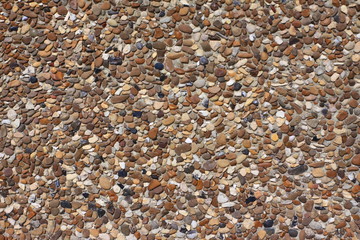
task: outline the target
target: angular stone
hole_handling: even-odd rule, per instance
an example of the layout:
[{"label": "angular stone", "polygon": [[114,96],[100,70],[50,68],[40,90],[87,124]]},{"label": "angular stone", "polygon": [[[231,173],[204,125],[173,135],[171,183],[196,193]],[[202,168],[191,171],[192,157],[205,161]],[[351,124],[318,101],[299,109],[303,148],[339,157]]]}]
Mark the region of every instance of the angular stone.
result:
[{"label": "angular stone", "polygon": [[129,95],[121,95],[119,96],[114,96],[111,98],[111,102],[114,104],[121,103],[125,102],[129,97]]},{"label": "angular stone", "polygon": [[216,143],[221,146],[221,145],[225,145],[227,143],[227,139],[225,134],[221,133],[217,136],[216,141]]},{"label": "angular stone", "polygon": [[215,169],[215,168],[217,165],[215,161],[207,161],[202,165],[204,166],[202,166],[205,171],[210,171],[214,169]]},{"label": "angular stone", "polygon": [[177,155],[181,155],[182,153],[189,152],[191,149],[191,144],[182,144],[178,145],[175,149],[175,151]]},{"label": "angular stone", "polygon": [[315,168],[314,170],[313,168],[312,174],[314,177],[319,178],[325,176],[325,173],[323,169],[321,168]]},{"label": "angular stone", "polygon": [[150,130],[148,134],[149,138],[153,139],[153,140],[157,138],[158,128],[154,128]]},{"label": "angular stone", "polygon": [[151,181],[148,187],[149,190],[152,190],[156,188],[162,184],[158,181],[159,180],[154,179],[152,180]]},{"label": "angular stone", "polygon": [[111,180],[107,177],[100,177],[99,179],[99,183],[102,188],[106,190],[108,190],[112,187]]},{"label": "angular stone", "polygon": [[300,165],[296,167],[288,169],[288,173],[291,175],[299,175],[307,171],[308,170],[308,166],[304,164],[305,165]]},{"label": "angular stone", "polygon": [[356,154],[358,155],[355,155],[352,159],[351,163],[355,165],[360,166],[360,154]]},{"label": "angular stone", "polygon": [[192,29],[189,25],[185,24],[180,24],[179,26],[179,30],[185,33],[189,33],[190,34],[192,33]]},{"label": "angular stone", "polygon": [[162,123],[166,126],[170,125],[171,124],[175,121],[175,117],[173,116],[169,116],[169,117],[163,120]]}]

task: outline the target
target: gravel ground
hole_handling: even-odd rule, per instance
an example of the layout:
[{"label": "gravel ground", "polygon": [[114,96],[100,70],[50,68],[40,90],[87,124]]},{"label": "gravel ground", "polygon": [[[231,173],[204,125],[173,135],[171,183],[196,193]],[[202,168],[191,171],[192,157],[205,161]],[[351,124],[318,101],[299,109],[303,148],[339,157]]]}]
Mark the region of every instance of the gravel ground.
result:
[{"label": "gravel ground", "polygon": [[306,0],[256,1],[245,0],[181,1],[117,0],[48,0],[26,1],[0,0],[0,239],[95,239],[99,240],[208,239],[216,240],[245,239],[332,239],[360,239],[360,170],[360,107],[360,1],[332,0],[320,1]]}]

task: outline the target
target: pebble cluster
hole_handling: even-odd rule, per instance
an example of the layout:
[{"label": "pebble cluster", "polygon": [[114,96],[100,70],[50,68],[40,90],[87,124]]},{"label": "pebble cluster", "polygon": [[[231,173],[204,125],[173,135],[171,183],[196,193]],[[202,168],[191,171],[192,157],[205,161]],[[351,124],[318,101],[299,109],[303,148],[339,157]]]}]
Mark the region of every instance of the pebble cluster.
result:
[{"label": "pebble cluster", "polygon": [[180,239],[360,239],[360,140],[359,102],[360,94],[360,3],[355,0],[167,0],[161,1],[129,0],[1,0],[0,8],[0,239],[125,239],[129,240]]}]

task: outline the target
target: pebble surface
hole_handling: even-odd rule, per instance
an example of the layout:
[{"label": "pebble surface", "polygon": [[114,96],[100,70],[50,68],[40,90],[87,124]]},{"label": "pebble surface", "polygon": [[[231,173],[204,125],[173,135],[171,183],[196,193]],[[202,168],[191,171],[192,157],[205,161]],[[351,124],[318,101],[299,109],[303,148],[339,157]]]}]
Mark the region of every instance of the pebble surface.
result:
[{"label": "pebble surface", "polygon": [[290,1],[200,0],[131,1],[105,0],[32,0],[26,1],[0,1],[0,186],[0,239],[142,239],[360,239],[360,143],[359,139],[360,129],[360,5],[355,1],[325,1],[303,0]]}]

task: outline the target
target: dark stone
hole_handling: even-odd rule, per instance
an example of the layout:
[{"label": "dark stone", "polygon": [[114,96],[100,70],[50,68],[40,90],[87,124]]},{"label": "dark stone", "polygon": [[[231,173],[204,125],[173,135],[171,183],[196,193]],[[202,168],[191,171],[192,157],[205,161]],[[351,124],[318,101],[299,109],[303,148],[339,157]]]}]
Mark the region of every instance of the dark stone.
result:
[{"label": "dark stone", "polygon": [[153,47],[154,46],[150,43],[146,43],[146,45],[145,45],[148,49],[152,49]]},{"label": "dark stone", "polygon": [[269,228],[273,226],[274,222],[272,219],[268,219],[270,220],[266,220],[263,224],[263,225],[265,228]]},{"label": "dark stone", "polygon": [[142,112],[140,111],[133,111],[133,117],[141,118],[142,114]]},{"label": "dark stone", "polygon": [[291,39],[290,37],[289,44],[290,45],[292,45],[298,43],[300,40],[298,38],[292,37]]},{"label": "dark stone", "polygon": [[39,81],[38,80],[36,77],[32,76],[29,78],[29,80],[31,83],[35,83]]},{"label": "dark stone", "polygon": [[164,69],[164,65],[163,64],[158,62],[158,63],[155,64],[155,69],[159,70],[163,70]]},{"label": "dark stone", "polygon": [[256,198],[253,196],[251,196],[246,199],[246,204],[252,203],[252,202],[256,201]]},{"label": "dark stone", "polygon": [[160,81],[164,81],[167,77],[166,75],[161,75],[160,77]]},{"label": "dark stone", "polygon": [[140,42],[137,42],[136,45],[137,49],[141,50],[142,49],[144,45]]},{"label": "dark stone", "polygon": [[273,228],[265,228],[265,230],[268,236],[269,235],[273,235],[275,233],[275,229]]},{"label": "dark stone", "polygon": [[250,154],[248,153],[250,153],[248,149],[244,149],[242,152],[243,154],[248,155]]},{"label": "dark stone", "polygon": [[110,15],[114,15],[119,14],[119,11],[109,10],[108,13]]},{"label": "dark stone", "polygon": [[105,210],[98,208],[100,209],[97,209],[98,216],[100,217],[104,216],[106,212],[105,211]]},{"label": "dark stone", "polygon": [[288,174],[293,175],[299,175],[307,171],[308,170],[308,166],[306,165],[299,165],[299,166],[292,168],[291,167],[288,171]]},{"label": "dark stone", "polygon": [[89,197],[89,193],[86,193],[86,192],[82,194],[84,197],[84,198],[88,198]]},{"label": "dark stone", "polygon": [[68,201],[64,200],[62,201],[61,201],[60,205],[62,206],[60,207],[67,208],[72,208],[72,204]]},{"label": "dark stone", "polygon": [[186,168],[185,167],[184,172],[190,174],[188,173],[192,173],[195,169],[194,166],[191,166]]},{"label": "dark stone", "polygon": [[17,26],[13,26],[9,28],[9,32],[15,31],[15,33],[18,29],[18,27]]},{"label": "dark stone", "polygon": [[136,134],[137,132],[138,131],[134,128],[130,128],[128,129],[132,134]]},{"label": "dark stone", "polygon": [[206,57],[202,56],[202,58],[201,56],[199,61],[201,65],[205,65],[209,63],[208,59]]},{"label": "dark stone", "polygon": [[123,190],[123,195],[126,196],[133,196],[135,193],[130,189],[127,188]]},{"label": "dark stone", "polygon": [[165,95],[161,92],[159,92],[158,95],[159,98],[164,98]]},{"label": "dark stone", "polygon": [[240,83],[236,82],[235,82],[233,86],[234,91],[237,91],[241,89],[242,85]]},{"label": "dark stone", "polygon": [[88,204],[88,209],[93,210],[93,211],[97,210],[97,209],[96,205],[92,202],[91,202],[89,203]]},{"label": "dark stone", "polygon": [[118,175],[119,177],[123,177],[123,178],[127,176],[127,174],[126,170],[122,170],[124,169],[118,171]]},{"label": "dark stone", "polygon": [[290,237],[297,237],[298,233],[299,232],[295,229],[289,229],[288,234],[289,232]]},{"label": "dark stone", "polygon": [[206,108],[210,107],[209,106],[209,101],[210,100],[206,99],[202,102],[202,105]]},{"label": "dark stone", "polygon": [[164,17],[165,15],[165,11],[160,11],[159,16],[160,17]]},{"label": "dark stone", "polygon": [[152,174],[149,176],[153,179],[159,179],[159,176],[154,174]]},{"label": "dark stone", "polygon": [[108,62],[109,60],[109,64],[114,65],[121,65],[122,63],[123,62],[121,57],[109,57]]},{"label": "dark stone", "polygon": [[312,140],[313,141],[315,141],[316,142],[320,140],[317,136],[314,136]]}]

